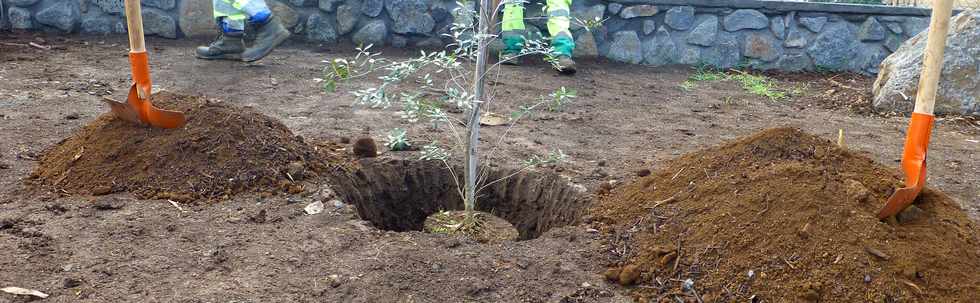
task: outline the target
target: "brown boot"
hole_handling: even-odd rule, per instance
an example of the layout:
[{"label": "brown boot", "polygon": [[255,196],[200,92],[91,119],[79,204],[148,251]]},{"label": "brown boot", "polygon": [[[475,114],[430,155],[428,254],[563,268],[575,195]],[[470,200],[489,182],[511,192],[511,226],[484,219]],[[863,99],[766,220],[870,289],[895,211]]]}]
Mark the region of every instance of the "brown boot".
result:
[{"label": "brown boot", "polygon": [[265,57],[286,40],[290,36],[290,32],[283,26],[277,17],[273,16],[265,24],[255,24],[256,34],[252,47],[247,48],[242,55],[242,60],[246,62],[250,62],[259,60]]},{"label": "brown boot", "polygon": [[553,66],[559,73],[567,75],[575,74],[577,70],[576,67],[576,63],[568,56],[563,55],[558,57],[557,65]]},{"label": "brown boot", "polygon": [[218,38],[207,46],[199,46],[196,50],[196,58],[212,60],[214,59],[235,60],[240,60],[245,49],[243,38],[241,33],[233,34],[222,33]]}]

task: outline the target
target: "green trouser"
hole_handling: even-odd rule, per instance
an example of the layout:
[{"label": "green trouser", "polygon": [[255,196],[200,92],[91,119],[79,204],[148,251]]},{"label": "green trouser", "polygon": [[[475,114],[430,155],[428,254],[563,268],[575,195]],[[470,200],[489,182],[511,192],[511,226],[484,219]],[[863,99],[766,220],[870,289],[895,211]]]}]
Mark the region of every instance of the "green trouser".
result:
[{"label": "green trouser", "polygon": [[[569,29],[570,25],[570,10],[571,0],[546,0],[546,8],[548,15],[548,19],[547,23],[548,31],[551,36],[551,46],[554,52],[560,55],[571,56],[575,45],[573,38]],[[502,38],[505,45],[505,53],[520,53],[523,48],[525,39],[524,35],[525,27],[523,15],[524,15],[524,7],[521,0],[505,0],[509,3],[506,3],[503,11],[502,28]]]}]

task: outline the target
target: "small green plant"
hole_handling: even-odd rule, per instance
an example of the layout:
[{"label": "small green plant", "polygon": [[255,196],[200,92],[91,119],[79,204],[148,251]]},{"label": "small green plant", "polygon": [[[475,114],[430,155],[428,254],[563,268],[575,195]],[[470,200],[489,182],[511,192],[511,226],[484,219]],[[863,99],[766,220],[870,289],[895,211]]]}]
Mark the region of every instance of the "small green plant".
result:
[{"label": "small green plant", "polygon": [[585,19],[585,20],[578,18],[574,18],[574,22],[589,31],[593,31],[599,28],[603,25],[605,21],[609,20],[609,18],[602,18],[597,16],[593,19]]},{"label": "small green plant", "polygon": [[703,82],[725,80],[728,76],[724,73],[716,70],[708,64],[701,63],[695,66],[695,72],[691,75],[683,82],[679,86],[680,90],[687,92],[691,91],[697,87],[697,82]]},{"label": "small green plant", "polygon": [[577,97],[577,92],[574,90],[567,89],[563,86],[555,91],[549,94],[548,110],[553,111],[563,111],[565,106],[566,105],[571,102],[571,100]]},{"label": "small green plant", "polygon": [[700,64],[696,66],[695,73],[688,78],[689,80],[696,81],[716,81],[726,79],[727,75],[721,72],[714,70],[711,66],[704,64]]},{"label": "small green plant", "polygon": [[537,156],[539,155],[534,155],[530,158],[524,161],[524,166],[539,166],[549,164],[558,163],[563,161],[568,157],[560,149],[556,149],[548,154],[547,156],[543,157]]},{"label": "small green plant", "polygon": [[693,81],[689,80],[684,80],[679,86],[679,87],[682,91],[689,92],[696,88],[696,84]]},{"label": "small green plant", "polygon": [[571,103],[574,98],[577,98],[577,92],[563,86],[546,96],[541,96],[537,102],[533,104],[526,104],[519,107],[517,111],[511,113],[510,117],[513,122],[525,117],[530,117],[534,110],[544,106],[548,111],[557,112],[563,111],[565,106],[570,103]]},{"label": "small green plant", "polygon": [[385,144],[388,149],[392,151],[401,151],[408,150],[411,145],[408,141],[407,136],[407,130],[400,128],[394,128],[386,137]]},{"label": "small green plant", "polygon": [[773,101],[781,100],[787,98],[787,93],[779,89],[774,81],[767,77],[759,75],[753,75],[744,72],[732,76],[732,78],[740,83],[744,89],[753,94],[754,94],[766,97]]},{"label": "small green plant", "polygon": [[797,83],[789,92],[790,95],[795,96],[802,96],[806,94],[809,90],[809,83]]}]

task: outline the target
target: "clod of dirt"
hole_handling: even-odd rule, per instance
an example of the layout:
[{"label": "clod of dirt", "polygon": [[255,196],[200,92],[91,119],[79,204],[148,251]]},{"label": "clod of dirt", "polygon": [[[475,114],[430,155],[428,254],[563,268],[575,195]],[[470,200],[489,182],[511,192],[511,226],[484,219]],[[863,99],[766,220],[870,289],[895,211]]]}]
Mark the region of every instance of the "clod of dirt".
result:
[{"label": "clod of dirt", "polygon": [[[917,198],[915,219],[893,225],[876,219],[877,212],[901,180],[897,169],[883,167],[868,158],[837,147],[835,143],[791,128],[770,129],[717,147],[682,156],[651,175],[620,187],[601,199],[592,210],[595,221],[610,225],[600,230],[630,231],[628,235],[619,235],[626,254],[621,261],[621,267],[634,266],[657,277],[673,277],[663,280],[667,287],[638,287],[633,290],[635,296],[650,298],[683,291],[680,281],[692,279],[699,294],[723,301],[749,302],[751,296],[769,302],[833,301],[838,302],[881,302],[891,300],[906,302],[980,302],[980,277],[973,269],[980,268],[980,243],[976,227],[955,201],[938,191],[928,188]],[[665,252],[664,246],[676,252],[676,256]],[[873,272],[875,279],[866,278]]]},{"label": "clod of dirt", "polygon": [[368,137],[364,137],[356,140],[353,146],[353,153],[357,156],[363,158],[377,157],[377,146],[375,142],[372,138]]},{"label": "clod of dirt", "polygon": [[510,223],[503,219],[488,213],[475,211],[471,213],[464,211],[441,211],[428,216],[423,223],[423,231],[433,233],[452,235],[459,235],[468,237],[482,243],[495,243],[511,241],[516,241],[519,236],[518,230]]},{"label": "clod of dirt", "polygon": [[210,102],[201,97],[186,96],[163,92],[154,95],[152,99],[160,107],[184,112],[187,117],[187,125],[180,129],[159,129],[141,126],[120,120],[111,115],[103,115],[56,145],[45,150],[33,175],[38,179],[36,183],[75,193],[99,195],[126,190],[143,199],[154,198],[181,201],[221,198],[244,191],[286,191],[296,187],[300,179],[327,168],[331,161],[339,158],[326,154],[331,148],[315,148],[290,132],[283,124],[250,108],[241,108],[223,103]]},{"label": "clod of dirt", "polygon": [[641,270],[639,266],[633,265],[628,265],[623,267],[619,274],[618,279],[619,284],[623,286],[627,286],[632,285],[637,282],[641,275]]},{"label": "clod of dirt", "polygon": [[619,281],[619,277],[623,269],[616,267],[613,268],[609,268],[604,272],[604,276],[607,280],[617,282]]},{"label": "clod of dirt", "polygon": [[636,173],[638,177],[645,177],[651,174],[651,170],[649,169],[641,169],[636,172]]}]

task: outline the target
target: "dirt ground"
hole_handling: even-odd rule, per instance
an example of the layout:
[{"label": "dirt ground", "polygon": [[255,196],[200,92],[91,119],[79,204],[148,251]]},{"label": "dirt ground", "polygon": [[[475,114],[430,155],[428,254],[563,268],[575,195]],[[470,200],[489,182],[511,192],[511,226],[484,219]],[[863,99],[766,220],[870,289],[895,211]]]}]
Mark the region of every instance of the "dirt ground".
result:
[{"label": "dirt ground", "polygon": [[[39,154],[107,111],[101,95],[122,96],[130,84],[124,37],[34,37],[0,32],[0,81],[0,270],[0,285],[33,288],[49,293],[53,302],[314,302],[629,302],[623,289],[606,283],[600,273],[614,260],[604,239],[583,225],[557,229],[532,240],[499,244],[481,244],[416,232],[383,232],[358,219],[349,206],[327,205],[327,212],[305,216],[302,208],[319,197],[313,194],[268,197],[241,195],[217,204],[174,206],[162,200],[139,200],[125,193],[94,197],[25,191],[24,179],[34,170]],[[782,86],[801,88],[800,94],[778,102],[746,92],[734,81],[700,82],[688,92],[678,87],[693,71],[688,68],[655,68],[581,59],[579,73],[573,77],[558,76],[543,64],[504,68],[497,82],[495,112],[505,113],[562,85],[578,91],[578,97],[563,113],[540,113],[512,130],[499,148],[502,165],[561,148],[570,160],[554,170],[593,190],[610,180],[623,181],[635,178],[637,170],[661,168],[665,160],[766,128],[789,125],[832,140],[844,128],[849,148],[887,165],[898,165],[907,117],[871,115],[863,104],[872,79],[843,75],[775,75]],[[191,55],[195,42],[152,39],[148,40],[154,82],[158,89],[213,98],[255,109],[284,123],[292,132],[309,140],[338,141],[343,137],[370,135],[379,140],[391,128],[402,127],[394,110],[375,110],[353,107],[353,97],[342,89],[368,87],[377,81],[369,78],[345,85],[336,93],[323,93],[314,79],[321,77],[322,60],[352,55],[350,46],[288,45],[257,64],[194,60]],[[980,127],[973,120],[953,117],[939,119],[930,148],[930,185],[955,198],[975,221],[980,215]],[[486,127],[485,136],[495,142],[504,129]],[[49,51],[21,45],[31,41],[54,47]],[[23,299],[0,294],[0,302],[18,302]],[[408,127],[410,133],[427,134],[423,127]]]}]

